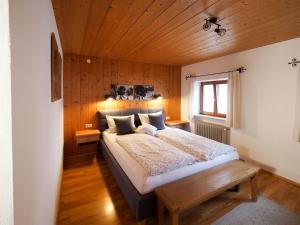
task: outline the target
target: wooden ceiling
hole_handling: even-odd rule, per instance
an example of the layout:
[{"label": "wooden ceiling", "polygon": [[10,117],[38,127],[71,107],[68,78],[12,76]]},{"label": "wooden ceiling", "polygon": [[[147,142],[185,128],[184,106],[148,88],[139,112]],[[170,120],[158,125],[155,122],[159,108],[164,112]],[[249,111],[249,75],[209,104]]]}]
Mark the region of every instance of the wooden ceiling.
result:
[{"label": "wooden ceiling", "polygon": [[[162,64],[183,65],[205,60],[290,39],[300,37],[300,0],[52,0],[59,31],[64,53],[68,53],[92,56]],[[220,20],[220,24],[228,30],[225,36],[219,37],[213,30],[213,25],[210,31],[203,31],[202,26],[205,19],[216,15]]]}]

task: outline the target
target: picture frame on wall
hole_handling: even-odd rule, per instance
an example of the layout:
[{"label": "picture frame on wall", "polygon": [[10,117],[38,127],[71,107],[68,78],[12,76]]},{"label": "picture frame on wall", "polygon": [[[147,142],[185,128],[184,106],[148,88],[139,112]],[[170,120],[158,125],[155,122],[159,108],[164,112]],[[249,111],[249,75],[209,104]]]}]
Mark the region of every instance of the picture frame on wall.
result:
[{"label": "picture frame on wall", "polygon": [[134,99],[137,100],[153,100],[154,98],[154,86],[152,85],[135,85],[134,88]]},{"label": "picture frame on wall", "polygon": [[111,86],[111,97],[116,100],[134,100],[134,97],[133,90],[134,92],[133,85],[115,85],[115,84]]},{"label": "picture frame on wall", "polygon": [[51,101],[54,102],[62,98],[62,90],[61,92],[62,84],[62,58],[58,48],[57,42],[54,33],[51,33]]}]

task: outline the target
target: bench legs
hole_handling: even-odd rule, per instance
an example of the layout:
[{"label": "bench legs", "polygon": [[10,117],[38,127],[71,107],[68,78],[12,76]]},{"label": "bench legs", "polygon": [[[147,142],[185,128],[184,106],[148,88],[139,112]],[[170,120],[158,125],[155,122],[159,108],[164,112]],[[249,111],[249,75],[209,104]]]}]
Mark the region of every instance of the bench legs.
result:
[{"label": "bench legs", "polygon": [[178,212],[169,212],[169,216],[170,224],[173,225],[178,225],[179,223],[179,216]]},{"label": "bench legs", "polygon": [[257,177],[255,174],[254,176],[250,178],[251,192],[251,200],[255,202],[256,200],[257,202]]},{"label": "bench legs", "polygon": [[[157,213],[158,225],[163,225],[164,223],[164,214],[165,208],[162,202],[158,197],[157,200]],[[169,217],[170,225],[178,225],[179,223],[179,213],[177,212],[173,212],[169,211]]]}]

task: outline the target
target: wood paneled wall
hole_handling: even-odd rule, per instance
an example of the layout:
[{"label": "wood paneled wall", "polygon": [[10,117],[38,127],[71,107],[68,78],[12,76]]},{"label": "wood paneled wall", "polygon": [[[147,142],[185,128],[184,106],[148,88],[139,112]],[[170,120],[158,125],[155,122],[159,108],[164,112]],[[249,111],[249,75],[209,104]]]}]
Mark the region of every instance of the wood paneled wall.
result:
[{"label": "wood paneled wall", "polygon": [[[65,156],[76,155],[76,146],[74,136],[75,131],[85,129],[85,124],[92,123],[95,130],[97,126],[96,112],[101,109],[147,107],[164,107],[167,115],[174,119],[180,119],[180,101],[181,89],[180,67],[174,66],[161,65],[132,62],[75,55],[64,55],[64,133],[65,143],[64,148]],[[105,94],[110,94],[111,84],[145,84],[154,85],[155,91],[163,96],[163,100],[139,101],[105,101]],[[87,59],[91,59],[91,64],[87,63]]]}]

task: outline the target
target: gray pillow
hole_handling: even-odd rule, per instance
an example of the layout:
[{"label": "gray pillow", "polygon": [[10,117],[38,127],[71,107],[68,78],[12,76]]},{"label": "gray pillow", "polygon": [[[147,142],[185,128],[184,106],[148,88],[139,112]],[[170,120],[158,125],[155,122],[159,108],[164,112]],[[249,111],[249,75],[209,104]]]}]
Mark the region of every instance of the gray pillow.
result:
[{"label": "gray pillow", "polygon": [[159,114],[161,115],[148,115],[150,124],[153,126],[155,126],[158,130],[162,130],[165,129],[164,119],[163,114]]},{"label": "gray pillow", "polygon": [[131,118],[129,117],[127,118],[114,118],[114,121],[116,125],[117,135],[122,135],[134,133],[134,131],[132,125]]}]

